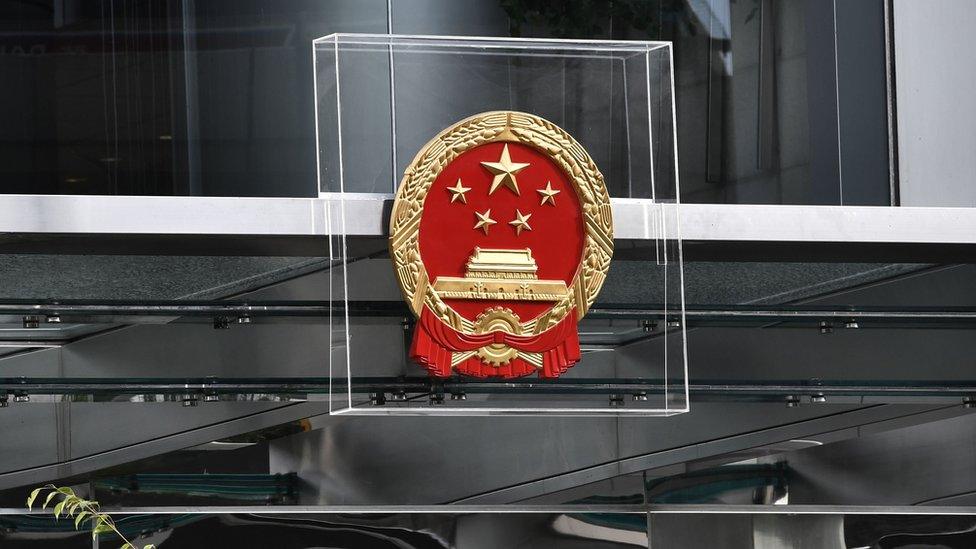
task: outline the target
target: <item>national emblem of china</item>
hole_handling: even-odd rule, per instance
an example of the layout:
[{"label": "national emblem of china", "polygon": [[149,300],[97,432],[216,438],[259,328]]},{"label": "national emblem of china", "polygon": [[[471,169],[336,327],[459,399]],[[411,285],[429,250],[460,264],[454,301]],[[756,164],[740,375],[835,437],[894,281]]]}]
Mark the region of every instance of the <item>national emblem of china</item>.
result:
[{"label": "national emblem of china", "polygon": [[535,374],[544,378],[556,378],[581,359],[577,324],[591,306],[606,277],[613,251],[611,207],[603,176],[582,146],[564,130],[541,117],[519,112],[498,111],[474,115],[444,130],[423,147],[405,171],[391,215],[390,250],[403,296],[418,321],[410,348],[410,357],[437,378],[455,375],[512,378]]}]

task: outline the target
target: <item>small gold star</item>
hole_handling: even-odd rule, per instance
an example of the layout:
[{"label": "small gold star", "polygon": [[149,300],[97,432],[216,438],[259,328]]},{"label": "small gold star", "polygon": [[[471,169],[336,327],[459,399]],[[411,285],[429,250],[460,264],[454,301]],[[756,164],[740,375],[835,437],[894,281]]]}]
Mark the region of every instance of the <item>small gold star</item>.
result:
[{"label": "small gold star", "polygon": [[499,186],[504,185],[519,196],[519,190],[515,175],[516,174],[530,165],[529,163],[516,163],[512,162],[507,143],[503,149],[501,156],[498,162],[481,162],[482,165],[492,173],[494,177],[489,190],[489,195],[493,194]]},{"label": "small gold star", "polygon": [[520,235],[523,230],[532,230],[528,223],[528,221],[532,214],[522,214],[517,208],[516,213],[516,219],[508,223],[514,227],[515,227],[517,235]]},{"label": "small gold star", "polygon": [[489,230],[490,225],[498,223],[496,221],[490,218],[490,214],[491,210],[489,209],[483,213],[475,212],[476,217],[478,221],[476,223],[474,227],[475,230],[480,229],[479,228],[483,230],[485,235],[487,235]]},{"label": "small gold star", "polygon": [[465,193],[471,190],[471,188],[463,187],[459,177],[456,184],[454,187],[447,187],[447,190],[452,193],[451,199],[451,203],[453,203],[457,200],[460,199],[461,202],[466,204],[466,198]]},{"label": "small gold star", "polygon": [[555,195],[561,192],[560,190],[554,190],[551,186],[551,182],[547,181],[547,185],[545,189],[539,189],[536,191],[542,195],[542,197],[540,205],[544,205],[548,202],[555,207]]}]

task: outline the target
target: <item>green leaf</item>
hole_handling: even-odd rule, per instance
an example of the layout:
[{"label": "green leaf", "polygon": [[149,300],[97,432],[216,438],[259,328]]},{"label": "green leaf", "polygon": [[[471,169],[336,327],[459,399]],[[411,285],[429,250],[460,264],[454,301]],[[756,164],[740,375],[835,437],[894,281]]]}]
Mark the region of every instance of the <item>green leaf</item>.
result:
[{"label": "green leaf", "polygon": [[79,498],[75,497],[70,507],[70,512],[73,513],[86,508],[86,501]]},{"label": "green leaf", "polygon": [[93,539],[99,537],[97,536],[103,533],[109,533],[114,532],[112,528],[106,524],[103,523],[98,525],[92,529],[92,535]]},{"label": "green leaf", "polygon": [[54,515],[57,520],[62,512],[66,502],[66,500],[63,500],[54,506]]},{"label": "green leaf", "polygon": [[73,496],[74,498],[75,494],[71,488],[67,487],[62,487],[57,489],[57,491],[68,496]]},{"label": "green leaf", "polygon": [[32,506],[36,498],[42,490],[44,488],[37,488],[32,491],[27,499],[27,505],[29,509],[32,509]]},{"label": "green leaf", "polygon": [[42,509],[46,509],[49,504],[54,497],[60,493],[56,491],[51,491],[48,495],[43,504]]},{"label": "green leaf", "polygon": [[75,528],[77,531],[80,527],[81,522],[85,520],[85,518],[91,514],[87,511],[82,511],[76,516],[75,521]]},{"label": "green leaf", "polygon": [[156,546],[153,544],[146,544],[143,549],[156,549]]}]

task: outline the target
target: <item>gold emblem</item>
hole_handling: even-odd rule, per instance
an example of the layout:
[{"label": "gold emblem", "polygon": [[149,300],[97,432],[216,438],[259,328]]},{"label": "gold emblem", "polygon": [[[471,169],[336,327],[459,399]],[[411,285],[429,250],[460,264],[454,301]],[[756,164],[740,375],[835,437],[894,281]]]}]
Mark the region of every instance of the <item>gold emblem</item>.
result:
[{"label": "gold emblem", "polygon": [[[390,251],[399,285],[411,310],[419,319],[425,308],[440,322],[456,332],[473,336],[502,333],[523,339],[548,332],[575,310],[574,322],[585,315],[605,281],[613,251],[613,228],[609,196],[601,173],[583,147],[565,131],[541,117],[521,112],[495,111],[475,115],[447,128],[427,143],[408,166],[398,189],[390,221]],[[486,194],[491,195],[503,187],[519,196],[518,174],[529,166],[530,162],[514,162],[508,144],[515,143],[533,148],[549,158],[569,181],[578,198],[584,233],[580,264],[572,280],[540,280],[531,249],[501,249],[475,248],[468,260],[463,276],[439,276],[430,281],[420,253],[419,235],[425,200],[438,175],[461,154],[483,144],[506,142],[497,161],[479,162],[492,178]],[[519,358],[537,368],[543,368],[543,353],[517,350],[496,336],[489,345],[453,351],[450,362],[455,366],[475,355],[486,364],[498,366]],[[498,215],[522,240],[531,229],[532,211],[515,209],[495,212],[474,210],[473,228],[487,236]],[[488,307],[475,318],[464,317],[443,300],[489,300],[514,302],[510,307]],[[551,302],[552,306],[524,321],[513,311],[518,301]],[[465,194],[472,189],[470,181],[462,174],[453,187],[447,186],[451,203],[468,204]],[[554,207],[559,191],[547,180],[544,188],[537,188],[541,207]],[[447,375],[437,366],[437,375]],[[426,365],[433,373],[436,366]]]}]

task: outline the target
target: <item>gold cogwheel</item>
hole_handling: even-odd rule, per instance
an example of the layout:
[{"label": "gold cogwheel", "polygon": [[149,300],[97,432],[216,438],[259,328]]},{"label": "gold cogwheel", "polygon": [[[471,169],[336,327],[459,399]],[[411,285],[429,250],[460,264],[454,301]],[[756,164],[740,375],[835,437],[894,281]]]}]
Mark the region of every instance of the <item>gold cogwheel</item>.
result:
[{"label": "gold cogwheel", "polygon": [[[521,326],[519,317],[511,309],[500,307],[495,307],[484,310],[476,319],[474,325],[474,332],[478,334],[499,331],[514,335],[521,335]],[[508,363],[514,358],[518,356],[518,351],[502,343],[495,343],[479,348],[476,352],[477,356],[485,363],[496,367]]]}]

